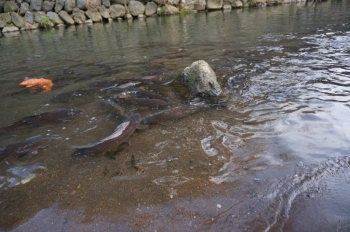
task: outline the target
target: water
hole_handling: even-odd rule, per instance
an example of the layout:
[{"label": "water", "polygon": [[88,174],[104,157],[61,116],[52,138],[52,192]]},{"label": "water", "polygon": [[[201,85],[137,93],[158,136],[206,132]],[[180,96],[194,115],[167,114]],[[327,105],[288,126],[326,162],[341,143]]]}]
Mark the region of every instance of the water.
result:
[{"label": "water", "polygon": [[[0,164],[0,224],[2,230],[25,231],[110,230],[127,231],[348,231],[350,227],[348,187],[349,183],[349,107],[350,45],[349,3],[345,1],[329,1],[321,4],[286,5],[266,8],[234,10],[230,12],[214,12],[103,24],[87,25],[42,31],[29,31],[0,38],[1,107],[0,126],[6,126],[24,117],[64,108],[80,108],[83,113],[58,123],[48,123],[38,128],[20,128],[1,135],[1,146],[41,135],[50,138],[50,143],[26,160],[10,158]],[[71,145],[83,145],[99,141],[111,134],[124,117],[102,105],[101,100],[118,94],[108,86],[93,89],[90,84],[98,80],[129,79],[137,80],[147,76],[155,76],[157,80],[142,86],[174,101],[169,107],[205,101],[191,95],[185,87],[173,80],[186,66],[199,59],[207,60],[216,73],[225,93],[217,101],[226,103],[226,109],[206,109],[182,119],[135,132],[114,158],[104,156],[73,160],[70,156],[74,151]],[[25,78],[44,77],[54,80],[53,91],[28,90],[17,85]],[[131,105],[122,105],[122,111],[127,115],[137,112],[144,116],[161,110]],[[62,93],[80,90],[67,98],[50,99]]]}]

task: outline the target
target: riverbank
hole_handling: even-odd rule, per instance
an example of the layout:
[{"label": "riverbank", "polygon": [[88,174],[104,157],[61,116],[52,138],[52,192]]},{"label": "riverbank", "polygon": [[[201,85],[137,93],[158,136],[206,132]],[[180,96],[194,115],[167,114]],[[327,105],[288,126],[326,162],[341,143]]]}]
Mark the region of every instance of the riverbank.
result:
[{"label": "riverbank", "polygon": [[91,24],[104,21],[106,22],[116,20],[131,20],[135,18],[140,18],[160,16],[175,14],[182,14],[195,13],[199,11],[228,10],[246,7],[259,7],[306,2],[306,0],[180,0],[157,0],[151,1],[143,0],[137,1],[131,0],[62,0],[52,1],[42,0],[8,1],[0,0],[0,26],[0,30],[4,33],[18,32],[24,30],[32,30],[40,28],[47,28],[58,27],[77,24]]}]

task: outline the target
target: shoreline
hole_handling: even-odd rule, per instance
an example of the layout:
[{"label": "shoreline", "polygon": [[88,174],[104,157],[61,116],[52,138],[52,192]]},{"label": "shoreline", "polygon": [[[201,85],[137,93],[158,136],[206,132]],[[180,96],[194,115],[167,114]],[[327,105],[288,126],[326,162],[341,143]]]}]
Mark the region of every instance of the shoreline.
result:
[{"label": "shoreline", "polygon": [[[0,0],[0,17],[0,30],[2,35],[27,30],[34,30],[42,28],[46,29],[57,27],[63,27],[71,25],[90,24],[101,22],[106,22],[130,20],[151,17],[156,17],[177,14],[188,14],[206,11],[229,11],[233,9],[237,9],[249,7],[266,7],[284,4],[307,4],[309,0],[180,0],[155,0],[150,2],[129,0],[58,0],[54,2],[44,0],[26,0],[20,3],[13,1],[8,1]],[[317,2],[325,1],[323,0]]]}]

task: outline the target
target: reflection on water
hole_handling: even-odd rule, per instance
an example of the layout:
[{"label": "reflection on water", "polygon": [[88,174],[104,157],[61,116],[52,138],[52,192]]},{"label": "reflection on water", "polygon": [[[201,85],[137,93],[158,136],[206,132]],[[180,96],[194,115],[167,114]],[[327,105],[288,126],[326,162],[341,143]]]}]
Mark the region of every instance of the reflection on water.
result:
[{"label": "reflection on water", "polygon": [[[25,130],[14,130],[0,135],[0,155],[7,145],[39,135],[50,138],[50,142],[27,160],[8,157],[0,165],[0,227],[20,231],[48,230],[57,231],[73,228],[77,230],[164,231],[219,231],[317,231],[321,228],[335,228],[339,231],[349,231],[349,224],[348,203],[347,189],[349,169],[349,108],[350,42],[349,5],[347,1],[329,2],[319,4],[286,5],[268,8],[235,10],[230,12],[215,12],[137,20],[130,22],[78,26],[45,31],[22,32],[17,36],[0,38],[1,54],[0,58],[1,102],[0,127],[4,127],[23,118],[65,108],[79,108],[83,113],[65,120],[27,126]],[[74,152],[72,145],[84,145],[105,139],[126,117],[137,112],[143,117],[170,108],[186,105],[200,105],[204,103],[220,105],[224,103],[226,107],[206,107],[181,119],[152,125],[131,135],[128,144],[121,145],[116,153],[104,156],[73,160],[70,155]],[[225,93],[219,99],[202,99],[191,95],[186,88],[174,79],[183,68],[200,59],[207,60],[216,73]],[[45,77],[53,80],[55,87],[49,92],[21,88],[18,84],[26,77]],[[142,103],[136,88],[150,91],[141,92],[161,104]]]}]

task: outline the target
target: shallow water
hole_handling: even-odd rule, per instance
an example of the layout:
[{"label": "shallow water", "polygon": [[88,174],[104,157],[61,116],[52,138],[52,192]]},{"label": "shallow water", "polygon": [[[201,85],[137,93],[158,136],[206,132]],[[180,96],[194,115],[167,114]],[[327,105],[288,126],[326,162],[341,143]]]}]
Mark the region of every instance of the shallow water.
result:
[{"label": "shallow water", "polygon": [[[23,231],[64,231],[92,230],[143,231],[304,231],[348,231],[350,227],[350,203],[347,191],[349,184],[350,147],[349,114],[350,40],[349,3],[345,1],[330,1],[320,4],[301,4],[166,17],[63,28],[46,31],[31,31],[3,36],[0,40],[1,101],[0,128],[25,117],[63,108],[79,108],[83,113],[56,123],[47,123],[35,128],[22,127],[0,135],[0,145],[12,144],[40,134],[51,139],[47,145],[27,159],[8,158],[0,164],[0,228],[4,230]],[[184,118],[136,131],[114,157],[104,156],[72,159],[73,145],[82,146],[108,137],[122,121],[125,115],[140,113],[143,117],[167,108],[203,102],[225,104],[226,108],[206,108]],[[168,106],[146,108],[139,105],[122,104],[118,110],[105,107],[101,100],[112,97],[120,93],[110,84],[94,88],[91,83],[101,80],[130,79],[137,81],[149,76],[156,79],[141,86],[171,100]],[[182,69],[199,59],[205,59],[215,71],[225,93],[218,99],[201,99],[191,95],[188,90],[174,79]],[[17,85],[25,78],[44,77],[54,80],[53,90],[46,92],[26,89]],[[58,94],[80,90],[64,97]]]}]

